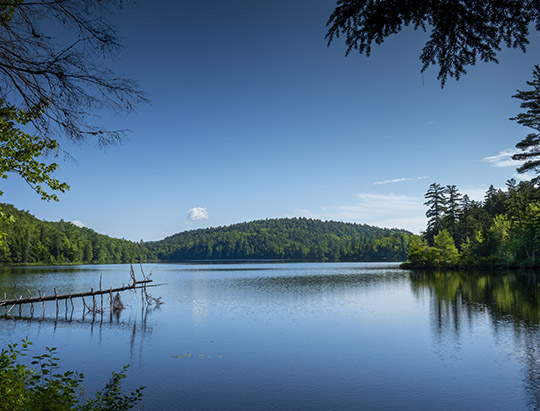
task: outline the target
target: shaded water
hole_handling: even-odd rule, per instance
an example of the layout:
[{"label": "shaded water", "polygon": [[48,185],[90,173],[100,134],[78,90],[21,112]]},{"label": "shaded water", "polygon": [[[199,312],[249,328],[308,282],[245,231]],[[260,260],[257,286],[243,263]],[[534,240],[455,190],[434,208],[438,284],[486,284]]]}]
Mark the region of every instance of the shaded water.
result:
[{"label": "shaded water", "polygon": [[[0,319],[0,346],[28,336],[34,343],[31,355],[42,353],[45,346],[57,346],[63,368],[83,371],[89,393],[102,387],[112,371],[131,363],[125,386],[128,390],[144,384],[144,410],[196,409],[201,410],[360,410],[424,409],[513,410],[540,409],[540,318],[538,277],[529,273],[416,273],[400,270],[393,264],[332,263],[302,263],[280,264],[253,264],[195,265],[144,265],[145,273],[152,271],[153,282],[167,284],[148,291],[165,302],[160,308],[143,304],[140,293],[126,292],[121,296],[127,307],[119,316],[84,316],[79,305],[66,313],[62,303],[57,318],[54,303],[47,305],[44,319],[41,307],[36,307],[32,321],[27,307],[21,318]],[[97,288],[102,274],[103,288],[116,287],[129,282],[129,265],[105,265],[76,267],[6,268],[0,270],[0,293],[8,295],[51,294],[55,286],[60,294]]]}]

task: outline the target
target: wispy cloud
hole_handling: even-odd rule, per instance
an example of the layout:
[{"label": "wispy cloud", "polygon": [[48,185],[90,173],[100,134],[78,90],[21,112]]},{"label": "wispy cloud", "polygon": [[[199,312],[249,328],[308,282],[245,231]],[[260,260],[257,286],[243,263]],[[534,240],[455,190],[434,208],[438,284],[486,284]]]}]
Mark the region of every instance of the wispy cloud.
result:
[{"label": "wispy cloud", "polygon": [[428,176],[423,176],[419,177],[412,177],[408,178],[406,177],[387,180],[374,182],[374,185],[380,185],[396,183],[411,181],[415,181],[428,179],[430,177]]},{"label": "wispy cloud", "polygon": [[209,218],[208,213],[206,208],[198,207],[196,207],[189,210],[188,211],[187,220],[192,221],[196,221],[200,220],[207,219]]},{"label": "wispy cloud", "polygon": [[78,220],[71,220],[70,222],[76,226],[79,227],[87,227],[82,221]]},{"label": "wispy cloud", "polygon": [[426,224],[424,200],[425,199],[401,195],[392,194],[358,193],[354,204],[322,207],[319,211],[312,211],[304,209],[297,210],[297,213],[306,217],[327,220],[333,220],[354,222],[391,228],[403,228],[418,233],[426,228]]},{"label": "wispy cloud", "polygon": [[518,167],[523,162],[512,160],[512,156],[520,151],[516,149],[509,149],[500,152],[497,155],[485,157],[482,160],[490,163],[492,167]]}]

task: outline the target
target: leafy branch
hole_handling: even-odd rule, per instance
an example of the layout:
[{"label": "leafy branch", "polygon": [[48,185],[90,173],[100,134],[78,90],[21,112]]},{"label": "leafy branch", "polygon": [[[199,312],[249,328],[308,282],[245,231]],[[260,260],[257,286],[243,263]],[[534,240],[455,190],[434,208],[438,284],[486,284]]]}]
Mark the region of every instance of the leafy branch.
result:
[{"label": "leafy branch", "polygon": [[15,343],[0,351],[0,411],[45,410],[52,411],[56,410],[77,409],[86,411],[109,410],[127,410],[133,408],[142,398],[142,391],[145,387],[140,387],[130,394],[122,394],[121,383],[125,377],[128,366],[124,366],[121,372],[113,372],[111,378],[104,388],[83,404],[79,403],[83,392],[82,385],[84,378],[83,374],[71,371],[67,371],[62,374],[57,372],[59,361],[55,347],[47,348],[44,354],[33,357],[31,364],[39,367],[33,368],[24,365],[19,362],[19,358],[27,355],[31,342],[27,339],[23,339],[20,345]]}]

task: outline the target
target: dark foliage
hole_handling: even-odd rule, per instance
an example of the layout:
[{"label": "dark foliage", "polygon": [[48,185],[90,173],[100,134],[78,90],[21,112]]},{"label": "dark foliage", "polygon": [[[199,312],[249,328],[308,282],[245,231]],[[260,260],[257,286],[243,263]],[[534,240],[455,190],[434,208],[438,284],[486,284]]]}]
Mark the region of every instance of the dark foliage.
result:
[{"label": "dark foliage", "polygon": [[336,9],[329,18],[327,38],[330,44],[336,37],[344,36],[348,54],[353,48],[362,53],[370,54],[372,43],[381,44],[388,36],[400,32],[404,27],[409,26],[429,32],[429,38],[420,56],[424,71],[431,65],[439,65],[439,78],[443,87],[448,77],[459,79],[461,75],[466,73],[466,66],[476,64],[477,60],[488,62],[497,62],[496,56],[502,45],[525,50],[528,43],[529,29],[531,23],[535,23],[536,29],[540,31],[540,6],[537,0],[391,0],[338,0]]},{"label": "dark foliage", "polygon": [[540,147],[540,66],[536,65],[533,74],[533,80],[526,83],[533,88],[532,90],[520,91],[512,97],[522,100],[520,107],[527,110],[510,119],[516,121],[520,124],[534,130],[535,132],[528,134],[523,140],[516,144],[516,147],[522,151],[512,156],[513,160],[524,161],[524,164],[518,168],[518,173],[534,172],[537,176],[530,181],[536,184],[540,182]]}]

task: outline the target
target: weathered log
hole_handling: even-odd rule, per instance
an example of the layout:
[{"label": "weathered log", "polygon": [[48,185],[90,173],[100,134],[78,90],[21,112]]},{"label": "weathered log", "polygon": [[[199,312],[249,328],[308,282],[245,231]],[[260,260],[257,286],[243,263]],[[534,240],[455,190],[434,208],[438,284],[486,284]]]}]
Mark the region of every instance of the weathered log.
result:
[{"label": "weathered log", "polygon": [[47,296],[41,296],[41,292],[39,291],[40,297],[34,297],[14,299],[4,300],[0,301],[0,307],[4,306],[26,304],[26,303],[43,302],[57,300],[77,298],[88,296],[93,296],[135,289],[158,285],[160,284],[152,285],[146,285],[152,282],[152,280],[144,280],[142,281],[138,281],[134,284],[126,286],[104,290],[92,291],[68,294],[58,294]]}]

